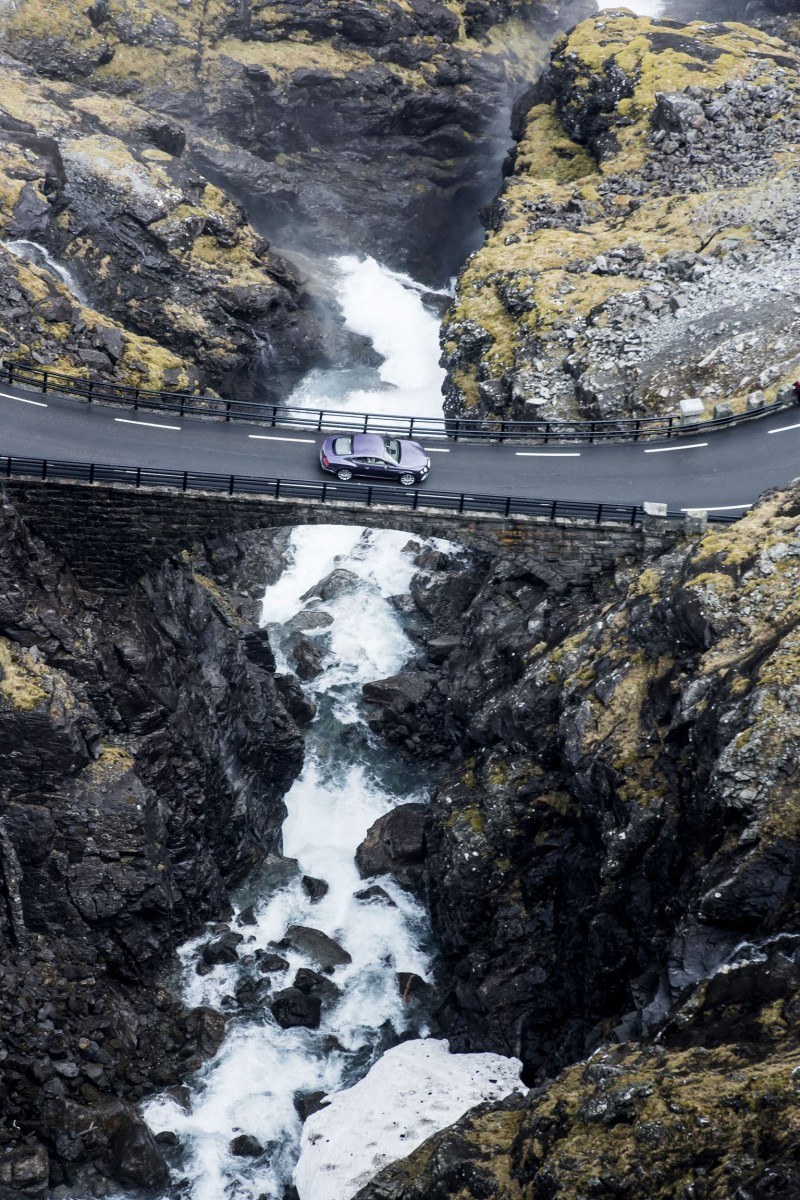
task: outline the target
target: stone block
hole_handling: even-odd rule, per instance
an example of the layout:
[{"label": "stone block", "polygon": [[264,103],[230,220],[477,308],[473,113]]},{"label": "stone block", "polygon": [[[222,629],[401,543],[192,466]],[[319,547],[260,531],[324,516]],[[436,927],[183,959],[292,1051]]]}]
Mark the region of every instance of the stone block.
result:
[{"label": "stone block", "polygon": [[691,423],[702,418],[705,412],[705,405],[700,398],[687,398],[679,402],[679,409],[682,422]]},{"label": "stone block", "polygon": [[684,523],[684,533],[691,535],[702,535],[707,531],[708,521],[708,514],[706,510],[700,509],[690,509],[685,512]]},{"label": "stone block", "polygon": [[713,416],[715,420],[719,420],[732,417],[734,412],[732,405],[726,402],[721,402],[714,405],[713,412]]},{"label": "stone block", "polygon": [[751,411],[757,410],[763,407],[766,401],[765,392],[758,390],[748,394],[747,399],[747,408]]}]

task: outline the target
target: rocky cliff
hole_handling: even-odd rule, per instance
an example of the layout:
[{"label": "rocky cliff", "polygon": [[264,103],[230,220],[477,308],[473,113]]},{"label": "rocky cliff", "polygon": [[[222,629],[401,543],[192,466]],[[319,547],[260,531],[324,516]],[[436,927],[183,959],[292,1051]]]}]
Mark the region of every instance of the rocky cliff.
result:
[{"label": "rocky cliff", "polygon": [[[0,246],[0,343],[57,368],[75,368],[148,386],[203,388],[207,384],[241,396],[281,394],[321,353],[319,331],[308,293],[295,273],[252,228],[239,204],[190,165],[184,155],[186,136],[175,123],[118,98],[99,98],[67,83],[39,79],[28,69],[5,56],[0,59],[0,235],[16,252],[16,258]],[[77,295],[49,270],[38,245],[70,271]]]},{"label": "rocky cliff", "polygon": [[9,506],[0,509],[0,811],[0,1191],[5,1196],[39,1197],[52,1185],[70,1194],[164,1185],[168,1176],[160,1151],[131,1104],[156,1089],[175,1084],[215,1051],[224,1033],[224,1019],[209,1009],[186,1011],[158,982],[178,941],[230,912],[229,891],[251,867],[277,846],[284,811],[281,799],[302,766],[302,739],[279,694],[268,642],[250,621],[252,604],[215,584],[205,564],[179,558],[144,580],[127,597],[103,597],[79,588],[67,566],[32,539]]},{"label": "rocky cliff", "polygon": [[503,192],[487,212],[488,240],[466,265],[443,337],[448,410],[514,417],[607,418],[675,412],[681,398],[702,397],[710,413],[717,401],[740,410],[753,392],[757,403],[797,376],[800,348],[797,146],[800,141],[800,95],[797,51],[772,37],[740,25],[688,25],[608,11],[580,25],[555,45],[549,70],[517,109],[517,150]]},{"label": "rocky cliff", "polygon": [[689,542],[643,569],[624,570],[579,593],[545,582],[532,560],[470,570],[442,560],[418,577],[413,591],[429,622],[417,668],[393,681],[393,691],[406,697],[402,723],[371,687],[374,726],[413,752],[437,746],[445,774],[433,797],[425,833],[423,882],[442,956],[443,1026],[457,1048],[493,1049],[524,1058],[528,1083],[542,1085],[524,1104],[477,1113],[366,1191],[363,1197],[472,1196],[694,1196],[767,1195],[774,1179],[797,1188],[796,1132],[792,1117],[800,973],[797,736],[800,539],[800,488],[768,496],[738,524]]},{"label": "rocky cliff", "polygon": [[9,49],[46,77],[82,82],[96,94],[133,101],[178,123],[188,134],[190,163],[235,187],[268,233],[307,250],[368,252],[437,282],[454,271],[477,206],[495,191],[499,158],[507,142],[508,112],[514,96],[543,64],[552,35],[592,9],[586,0],[561,5],[535,0],[269,0],[265,4],[171,0],[158,6],[119,6],[102,1],[90,6],[63,0],[55,7],[40,0],[20,0],[3,19]]}]

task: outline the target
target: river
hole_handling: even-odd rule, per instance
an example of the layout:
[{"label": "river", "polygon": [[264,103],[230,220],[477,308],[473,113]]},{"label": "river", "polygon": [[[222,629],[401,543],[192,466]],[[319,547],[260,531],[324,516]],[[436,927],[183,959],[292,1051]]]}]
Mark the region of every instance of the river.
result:
[{"label": "river", "polygon": [[[365,1178],[483,1099],[495,1098],[518,1086],[519,1063],[492,1055],[449,1056],[446,1043],[406,1042],[381,1065],[380,1097],[388,1106],[384,1128],[354,1156],[349,1144],[336,1149],[337,1120],[348,1126],[353,1114],[323,1112],[307,1125],[328,1121],[324,1162],[315,1138],[304,1137],[294,1100],[314,1092],[337,1093],[361,1079],[389,1047],[428,1033],[424,1010],[403,1002],[397,976],[400,971],[431,979],[430,931],[425,910],[388,876],[378,881],[385,894],[364,901],[354,895],[368,886],[355,869],[354,853],[371,823],[398,803],[427,799],[423,775],[371,736],[361,708],[361,685],[398,671],[415,649],[392,597],[408,592],[418,550],[406,533],[330,526],[295,528],[289,542],[289,562],[278,582],[265,590],[262,615],[282,669],[291,669],[289,621],[303,610],[325,611],[332,623],[313,632],[327,649],[324,673],[307,688],[319,709],[307,730],[305,769],[287,797],[282,849],[299,864],[276,884],[274,877],[250,882],[237,899],[238,911],[253,906],[253,924],[241,926],[240,960],[199,976],[196,969],[207,934],[182,948],[182,994],[189,1005],[209,1004],[229,1014],[229,1033],[217,1056],[191,1081],[189,1098],[162,1095],[145,1106],[150,1127],[171,1141],[175,1181],[196,1200],[219,1200],[223,1196],[281,1200],[294,1177],[302,1200],[345,1200]],[[424,307],[424,289],[372,261],[347,258],[334,263],[338,296],[348,328],[369,337],[383,362],[358,374],[315,371],[294,394],[293,403],[332,404],[348,409],[435,415],[440,409],[438,319]],[[324,1002],[320,1028],[281,1028],[271,1014],[270,996],[291,983],[298,969],[316,966],[310,954],[280,947],[289,969],[270,977],[272,987],[244,1010],[236,1008],[235,993],[258,973],[257,954],[270,953],[292,924],[319,929],[333,938],[352,958],[329,974],[340,995]],[[353,574],[331,599],[302,598],[337,566]],[[327,894],[313,901],[301,884],[304,875],[325,881]],[[253,1140],[246,1158],[231,1152],[231,1142],[244,1136]],[[413,1082],[425,1084],[424,1103],[414,1092]],[[363,1087],[355,1110],[365,1107]],[[377,1098],[366,1101],[374,1117]]]}]

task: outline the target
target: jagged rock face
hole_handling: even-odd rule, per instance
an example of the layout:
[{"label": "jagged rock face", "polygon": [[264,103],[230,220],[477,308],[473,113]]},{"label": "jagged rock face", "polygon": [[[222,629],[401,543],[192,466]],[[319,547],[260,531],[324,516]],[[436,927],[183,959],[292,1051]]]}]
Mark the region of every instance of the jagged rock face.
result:
[{"label": "jagged rock face", "polygon": [[607,1037],[640,1037],[656,1028],[684,992],[719,969],[744,941],[760,944],[774,935],[798,931],[797,743],[800,492],[795,490],[768,498],[738,524],[598,587],[596,595],[548,592],[523,563],[509,563],[488,578],[461,620],[461,642],[441,666],[424,669],[440,678],[406,719],[421,744],[463,757],[434,793],[426,834],[427,894],[450,994],[442,1019],[454,1046],[520,1055],[533,1079],[581,1057]]},{"label": "jagged rock face", "polygon": [[[425,834],[427,895],[451,995],[439,1017],[454,1048],[521,1054],[534,1087],[526,1098],[479,1108],[379,1175],[358,1194],[358,1200],[414,1200],[501,1196],[506,1200],[582,1200],[586,1196],[722,1199],[796,1194],[800,1186],[795,1117],[800,1019],[800,857],[798,853],[798,768],[800,489],[769,495],[737,525],[705,535],[636,571],[629,568],[582,595],[554,591],[522,561],[475,571],[482,587],[461,617],[460,646],[441,664],[417,665],[438,678],[439,710],[431,708],[431,690],[409,720],[422,744],[438,746],[446,775],[434,795]],[[450,584],[445,571],[422,588],[428,610]],[[388,718],[382,730],[413,751],[415,744]]]},{"label": "jagged rock face", "polygon": [[192,128],[188,153],[194,164],[235,186],[270,234],[306,250],[361,250],[438,282],[454,271],[473,212],[492,193],[511,102],[520,85],[539,70],[551,35],[591,9],[584,0],[562,6],[523,0],[334,0],[274,0],[260,5],[221,0],[198,6],[171,0],[157,8],[118,9],[102,2],[91,7],[61,0],[55,13],[39,0],[23,0],[4,20],[10,48],[45,76],[83,81],[94,90],[128,97]]},{"label": "jagged rock face", "polygon": [[[251,867],[278,846],[284,795],[302,766],[302,741],[278,694],[262,639],[254,637],[249,603],[223,591],[187,556],[142,581],[128,597],[105,598],[79,589],[67,566],[33,542],[8,506],[0,509],[0,977],[0,1113],[0,1171],[36,1172],[32,1194],[50,1181],[91,1190],[96,1169],[123,1186],[150,1187],[165,1183],[163,1160],[130,1103],[185,1076],[219,1046],[225,1021],[207,1009],[188,1012],[155,982],[175,945],[207,920],[218,920],[230,911],[229,891]],[[29,1164],[20,1141],[35,1131],[41,1150]]]},{"label": "jagged rock face", "polygon": [[653,21],[610,10],[583,24],[555,44],[549,71],[518,108],[516,157],[504,190],[488,213],[489,237],[462,272],[454,307],[443,329],[448,411],[512,417],[609,418],[675,412],[681,398],[701,396],[711,410],[716,400],[741,410],[754,390],[771,397],[796,376],[800,362],[800,315],[796,301],[800,267],[800,196],[793,164],[800,138],[800,93],[797,52],[782,42],[744,27]]},{"label": "jagged rock face", "polygon": [[309,296],[296,274],[252,228],[239,204],[190,165],[183,153],[186,139],[179,126],[120,99],[96,97],[63,82],[45,82],[4,56],[0,92],[0,233],[6,240],[37,242],[68,268],[84,294],[84,303],[47,272],[0,252],[0,339],[14,351],[62,369],[78,367],[98,375],[154,387],[224,387],[228,393],[248,398],[256,387],[260,398],[281,394],[321,354],[320,334]]}]

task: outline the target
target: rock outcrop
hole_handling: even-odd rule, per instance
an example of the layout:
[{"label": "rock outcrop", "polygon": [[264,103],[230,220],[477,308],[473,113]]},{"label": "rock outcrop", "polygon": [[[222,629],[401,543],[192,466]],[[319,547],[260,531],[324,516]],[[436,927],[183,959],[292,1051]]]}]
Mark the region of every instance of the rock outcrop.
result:
[{"label": "rock outcrop", "polygon": [[552,35],[591,10],[584,0],[558,6],[530,0],[277,0],[261,5],[223,0],[202,4],[181,0],[121,9],[102,1],[90,7],[64,0],[54,9],[40,0],[21,0],[2,19],[8,47],[45,77],[79,82],[101,95],[131,100],[158,115],[150,120],[153,138],[172,156],[185,135],[190,163],[235,187],[268,234],[286,244],[324,251],[360,250],[439,282],[457,267],[476,206],[491,196],[505,143],[509,108],[519,88],[541,69]]},{"label": "rock outcrop", "polygon": [[800,314],[796,300],[800,275],[800,192],[795,161],[800,138],[800,93],[797,52],[781,41],[740,25],[678,24],[670,19],[649,20],[612,9],[582,24],[556,43],[549,70],[518,107],[516,153],[504,190],[487,212],[488,238],[460,276],[456,303],[442,331],[448,411],[521,419],[542,417],[604,419],[676,412],[680,399],[700,396],[710,413],[717,401],[737,410],[763,402],[796,376],[800,362]]},{"label": "rock outcrop", "polygon": [[800,696],[800,486],[768,495],[737,524],[695,538],[641,569],[626,568],[587,591],[554,593],[522,561],[476,572],[482,588],[450,627],[459,644],[442,663],[417,664],[439,680],[410,720],[413,740],[375,707],[372,723],[412,751],[439,746],[441,770],[425,830],[425,888],[442,960],[440,983],[448,997],[438,1019],[454,1047],[519,1055],[533,1090],[527,1099],[476,1111],[364,1188],[359,1200],[503,1195],[511,1200],[598,1195],[657,1198],[792,1195],[799,1187],[794,1117],[800,996],[800,856],[798,852],[798,700]]},{"label": "rock outcrop", "polygon": [[148,386],[200,390],[210,386],[240,397],[269,399],[283,393],[321,354],[320,332],[309,294],[294,271],[250,225],[240,205],[187,161],[184,135],[165,136],[172,124],[156,121],[148,111],[116,97],[99,97],[60,81],[45,81],[4,55],[0,59],[0,234],[16,254],[0,246],[0,349],[58,368]]},{"label": "rock outcrop", "polygon": [[225,1020],[207,1008],[188,1011],[157,983],[159,974],[178,941],[230,912],[229,891],[251,867],[278,846],[284,795],[302,766],[302,739],[282,703],[270,669],[249,656],[251,604],[222,589],[187,557],[167,564],[124,597],[102,597],[79,588],[66,565],[33,540],[8,505],[0,508],[0,763],[0,1186],[30,1197],[44,1195],[48,1184],[93,1194],[105,1179],[130,1188],[162,1186],[167,1178],[161,1153],[132,1105],[149,1092],[177,1083],[219,1047]]}]

